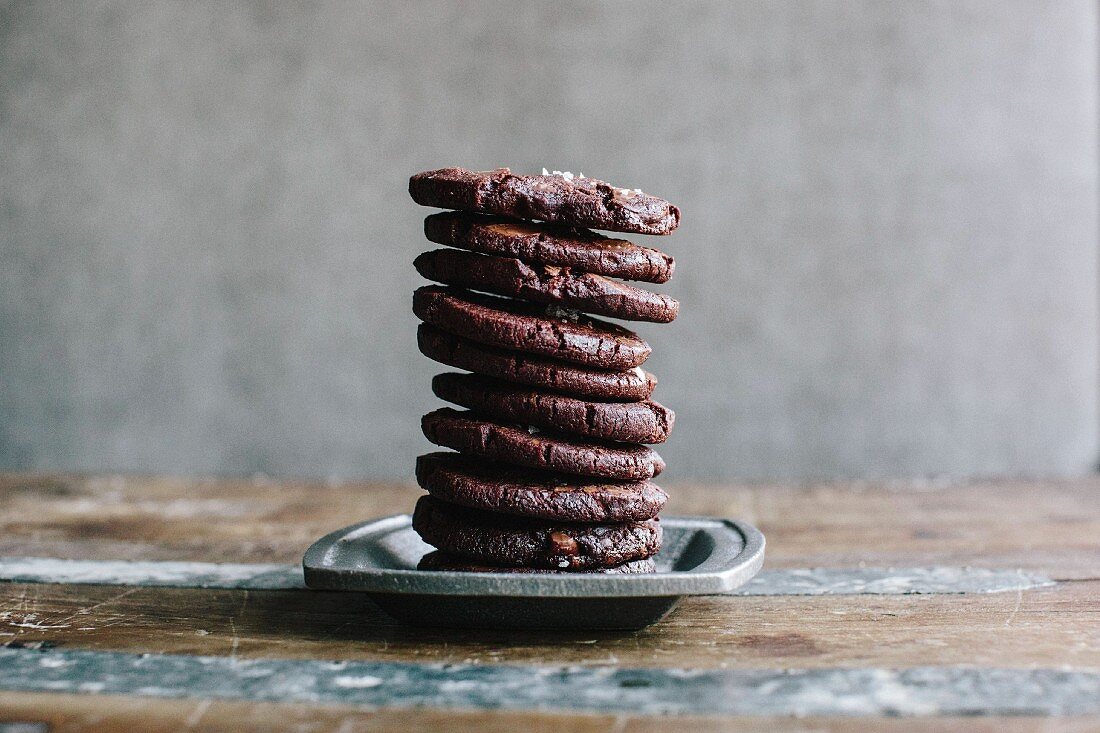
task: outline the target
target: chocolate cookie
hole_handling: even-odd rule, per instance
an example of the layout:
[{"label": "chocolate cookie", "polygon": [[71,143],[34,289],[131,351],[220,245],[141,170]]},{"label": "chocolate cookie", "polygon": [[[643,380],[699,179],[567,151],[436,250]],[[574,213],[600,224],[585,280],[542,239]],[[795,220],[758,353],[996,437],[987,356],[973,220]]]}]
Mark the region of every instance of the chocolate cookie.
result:
[{"label": "chocolate cookie", "polygon": [[527,303],[437,286],[425,286],[414,292],[413,312],[423,320],[447,332],[492,346],[538,354],[566,362],[610,370],[623,370],[638,366],[652,353],[649,344],[632,332],[613,324],[565,312],[559,317],[549,316],[544,308]]},{"label": "chocolate cookie", "polygon": [[589,480],[497,464],[455,453],[438,452],[419,456],[416,465],[417,483],[436,498],[449,503],[498,513],[570,522],[596,522],[609,523],[644,520],[657,516],[668,498],[664,491],[649,481],[614,482]]},{"label": "chocolate cookie", "polygon": [[472,171],[460,168],[446,168],[419,173],[411,177],[408,190],[414,201],[421,205],[540,220],[582,227],[643,234],[668,235],[679,226],[680,210],[669,202],[634,189],[619,188],[595,179],[575,177],[571,175],[513,175],[507,167],[485,172]]},{"label": "chocolate cookie", "polygon": [[430,496],[422,496],[417,502],[413,515],[412,526],[425,542],[440,550],[491,565],[505,565],[578,570],[618,566],[631,561],[650,557],[659,551],[661,543],[661,526],[657,519],[615,524],[597,524],[553,523],[480,511],[445,503]]},{"label": "chocolate cookie", "polygon": [[656,569],[654,560],[650,558],[636,560],[616,566],[583,570],[561,570],[555,569],[494,566],[481,564],[436,550],[423,556],[418,565],[419,570],[494,573],[554,574],[559,573],[594,574],[618,574],[653,573]]},{"label": "chocolate cookie", "polygon": [[572,268],[578,271],[630,280],[663,283],[671,278],[675,265],[674,258],[655,249],[640,246],[623,239],[612,239],[587,230],[462,212],[443,212],[428,216],[424,223],[425,236],[432,242],[486,254],[518,258],[526,262]]},{"label": "chocolate cookie", "polygon": [[647,399],[656,386],[657,378],[637,367],[624,371],[606,371],[581,367],[487,346],[454,336],[423,322],[418,329],[418,346],[425,356],[445,364],[477,373],[600,401],[635,401]]},{"label": "chocolate cookie", "polygon": [[504,463],[565,473],[621,480],[645,480],[664,471],[665,463],[654,450],[642,445],[618,444],[577,439],[552,433],[491,422],[472,413],[442,408],[422,416],[422,432],[433,443],[465,453]]},{"label": "chocolate cookie", "polygon": [[679,303],[669,296],[655,293],[597,275],[549,265],[530,265],[513,257],[502,257],[452,249],[442,249],[423,253],[414,260],[415,269],[425,278],[450,285],[518,298],[536,303],[560,305],[585,312],[627,320],[667,323],[673,321],[678,313]]},{"label": "chocolate cookie", "polygon": [[511,423],[520,423],[559,432],[624,443],[663,443],[672,430],[675,416],[673,412],[656,402],[648,400],[630,403],[589,401],[549,392],[543,392],[478,375],[445,373],[433,377],[432,387],[435,394],[442,399],[470,409],[477,413]]}]

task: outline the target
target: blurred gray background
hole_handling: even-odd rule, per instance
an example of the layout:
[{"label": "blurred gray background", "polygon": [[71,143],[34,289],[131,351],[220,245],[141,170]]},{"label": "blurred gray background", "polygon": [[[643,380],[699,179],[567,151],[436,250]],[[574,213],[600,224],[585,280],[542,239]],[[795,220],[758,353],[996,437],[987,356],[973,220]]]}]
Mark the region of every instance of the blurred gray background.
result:
[{"label": "blurred gray background", "polygon": [[572,170],[664,196],[682,206],[685,223],[671,238],[642,238],[678,257],[677,277],[663,288],[683,301],[674,325],[638,325],[656,350],[648,366],[662,379],[656,397],[679,412],[677,432],[663,449],[670,479],[871,477],[940,474],[1071,474],[1092,470],[1097,460],[1097,6],[1093,0],[711,2],[688,3],[310,3],[0,3],[0,468],[409,478],[413,457],[427,448],[418,416],[437,405],[427,386],[437,367],[416,352],[410,292],[421,283],[409,262],[422,249],[421,210],[406,195],[409,174],[446,165]]}]

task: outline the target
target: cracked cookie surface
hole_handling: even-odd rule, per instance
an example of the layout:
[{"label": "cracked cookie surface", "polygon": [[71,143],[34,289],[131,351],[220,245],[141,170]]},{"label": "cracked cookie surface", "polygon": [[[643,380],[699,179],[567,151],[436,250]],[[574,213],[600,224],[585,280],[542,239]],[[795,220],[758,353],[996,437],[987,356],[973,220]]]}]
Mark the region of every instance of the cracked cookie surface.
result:
[{"label": "cracked cookie surface", "polygon": [[431,442],[466,454],[514,465],[578,475],[623,480],[648,479],[660,474],[666,465],[657,452],[647,446],[590,440],[556,433],[535,431],[520,425],[510,425],[492,421],[471,412],[441,408],[423,416],[421,422],[423,433]]},{"label": "cracked cookie surface", "polygon": [[548,315],[546,308],[533,304],[441,286],[426,286],[414,291],[413,312],[422,320],[454,335],[492,346],[545,356],[562,361],[608,370],[626,370],[640,365],[650,356],[651,349],[648,343],[631,331],[610,323],[579,315],[565,314],[558,318]]},{"label": "cracked cookie surface", "polygon": [[650,481],[612,481],[571,476],[509,466],[448,452],[437,452],[419,456],[416,465],[416,478],[419,486],[442,501],[478,509],[506,514],[572,522],[617,522],[643,520],[657,516],[667,500],[667,493]]},{"label": "cracked cookie surface", "polygon": [[409,193],[416,203],[427,206],[499,215],[621,232],[660,235],[669,234],[679,226],[680,210],[667,201],[634,189],[620,188],[596,179],[559,175],[515,175],[507,167],[488,171],[475,171],[453,167],[418,173],[410,178]]},{"label": "cracked cookie surface", "polygon": [[656,377],[638,367],[620,371],[590,368],[485,345],[450,334],[427,323],[420,323],[417,334],[418,346],[422,354],[440,363],[484,375],[598,401],[627,402],[647,399],[653,391],[657,383]]},{"label": "cracked cookie surface", "polygon": [[432,383],[433,391],[439,398],[472,410],[476,413],[511,423],[518,423],[580,436],[624,443],[662,443],[669,437],[675,420],[673,411],[652,400],[632,402],[595,402],[511,384],[504,381],[471,374],[444,373],[434,376]]},{"label": "cracked cookie surface", "polygon": [[414,267],[426,279],[466,289],[472,289],[547,305],[555,304],[584,312],[626,320],[665,323],[673,321],[678,314],[679,302],[667,295],[656,293],[598,275],[552,265],[529,264],[513,257],[503,257],[451,249],[441,249],[423,253],[414,260]]},{"label": "cracked cookie surface", "polygon": [[584,229],[462,212],[440,212],[426,217],[424,227],[426,238],[433,242],[485,254],[512,257],[531,263],[573,268],[579,271],[629,280],[662,283],[671,279],[675,266],[674,258],[656,249],[641,246],[627,240],[610,238]]},{"label": "cracked cookie surface", "polygon": [[510,565],[542,568],[579,570],[615,566],[654,555],[660,550],[662,535],[658,519],[607,524],[555,523],[486,512],[445,503],[430,496],[422,496],[417,502],[413,515],[412,526],[425,542],[440,550],[493,565]]}]

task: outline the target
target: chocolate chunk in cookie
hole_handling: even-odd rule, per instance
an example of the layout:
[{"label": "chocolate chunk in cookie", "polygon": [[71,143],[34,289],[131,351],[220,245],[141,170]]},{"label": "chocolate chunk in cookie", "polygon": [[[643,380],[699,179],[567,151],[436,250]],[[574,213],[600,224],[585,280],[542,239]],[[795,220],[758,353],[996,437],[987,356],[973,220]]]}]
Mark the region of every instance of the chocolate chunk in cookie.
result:
[{"label": "chocolate chunk in cookie", "polygon": [[455,453],[439,452],[419,456],[416,465],[417,483],[432,495],[445,502],[498,513],[569,522],[594,522],[609,523],[644,520],[657,516],[667,500],[667,493],[649,481],[603,481],[556,474],[509,466]]},{"label": "chocolate chunk in cookie", "polygon": [[517,298],[546,305],[558,305],[589,313],[627,320],[667,323],[675,320],[680,304],[669,296],[640,289],[628,284],[596,275],[550,265],[531,265],[513,257],[501,257],[451,249],[441,249],[420,254],[414,261],[415,268],[425,278],[449,285]]},{"label": "chocolate chunk in cookie", "polygon": [[643,247],[623,239],[612,239],[587,230],[462,212],[443,212],[427,216],[424,223],[425,236],[433,242],[485,254],[517,258],[530,263],[570,268],[579,271],[628,280],[663,283],[671,278],[675,265],[673,257],[655,249]]},{"label": "chocolate chunk in cookie", "polygon": [[520,423],[559,432],[624,443],[663,443],[673,428],[675,414],[659,403],[649,400],[631,403],[590,401],[549,392],[538,391],[499,380],[472,374],[443,373],[434,377],[432,387],[437,397],[472,410],[476,413],[511,423]]},{"label": "chocolate chunk in cookie", "polygon": [[480,511],[445,503],[430,496],[422,496],[418,501],[413,514],[412,526],[425,542],[442,551],[488,564],[579,570],[611,567],[652,556],[660,550],[662,534],[659,519],[611,524],[586,524],[547,522]]},{"label": "chocolate chunk in cookie", "polygon": [[421,205],[530,219],[612,231],[662,235],[671,233],[679,224],[680,212],[677,207],[662,199],[643,193],[638,189],[620,188],[599,180],[569,175],[514,175],[506,168],[482,172],[453,167],[416,174],[410,178],[409,192],[415,202]]},{"label": "chocolate chunk in cookie", "polygon": [[598,401],[627,402],[647,399],[657,384],[656,377],[638,367],[622,371],[608,371],[583,367],[488,346],[452,335],[423,322],[418,329],[418,346],[425,356],[447,365],[489,376]]},{"label": "chocolate chunk in cookie", "polygon": [[632,332],[613,324],[561,310],[556,317],[548,314],[546,309],[533,304],[436,286],[425,286],[414,292],[413,312],[423,320],[449,333],[492,346],[545,356],[562,361],[608,370],[623,370],[638,366],[652,353],[649,344]]},{"label": "chocolate chunk in cookie", "polygon": [[535,429],[497,423],[471,413],[442,408],[422,416],[422,432],[431,442],[463,453],[509,464],[564,473],[621,480],[649,479],[665,470],[664,460],[648,446],[590,441]]}]

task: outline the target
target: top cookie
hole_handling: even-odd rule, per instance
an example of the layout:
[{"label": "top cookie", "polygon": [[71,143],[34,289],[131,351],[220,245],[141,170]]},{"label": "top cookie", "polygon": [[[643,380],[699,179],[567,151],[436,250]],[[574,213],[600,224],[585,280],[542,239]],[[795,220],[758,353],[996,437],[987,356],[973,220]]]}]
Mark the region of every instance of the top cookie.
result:
[{"label": "top cookie", "polygon": [[453,167],[416,174],[410,178],[409,192],[415,202],[421,205],[522,218],[629,233],[664,235],[673,232],[679,224],[680,212],[677,207],[664,200],[635,189],[618,188],[600,180],[562,175],[514,175],[506,168],[482,172]]},{"label": "top cookie", "polygon": [[661,283],[667,282],[672,276],[675,265],[673,257],[655,249],[641,246],[623,239],[612,239],[587,230],[469,213],[448,211],[430,215],[425,219],[424,228],[426,238],[433,242],[485,254],[512,257],[531,263],[573,268],[578,271],[628,280]]}]

